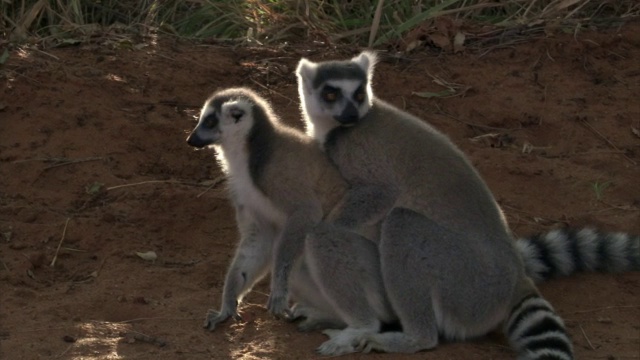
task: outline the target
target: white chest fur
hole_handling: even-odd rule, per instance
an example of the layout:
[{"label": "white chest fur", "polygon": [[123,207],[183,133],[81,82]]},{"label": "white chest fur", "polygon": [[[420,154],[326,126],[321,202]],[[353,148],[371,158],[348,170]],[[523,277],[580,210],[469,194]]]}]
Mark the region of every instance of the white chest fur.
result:
[{"label": "white chest fur", "polygon": [[284,213],[273,204],[256,185],[253,180],[249,171],[249,156],[244,142],[233,141],[225,142],[223,140],[222,146],[217,148],[217,157],[228,177],[229,185],[235,206],[243,207],[248,211],[254,214],[254,218],[260,218],[279,225],[284,223],[286,217]]}]

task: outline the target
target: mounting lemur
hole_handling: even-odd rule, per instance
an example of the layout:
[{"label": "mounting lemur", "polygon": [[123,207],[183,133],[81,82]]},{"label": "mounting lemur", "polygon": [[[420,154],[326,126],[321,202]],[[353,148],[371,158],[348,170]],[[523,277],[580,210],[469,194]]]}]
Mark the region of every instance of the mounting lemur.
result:
[{"label": "mounting lemur", "polygon": [[[573,348],[563,323],[552,307],[539,293],[532,279],[542,280],[556,274],[565,275],[577,270],[623,271],[639,269],[639,238],[620,233],[603,234],[587,229],[572,231],[557,230],[547,234],[514,242],[498,204],[477,172],[461,151],[444,135],[423,121],[375,97],[371,85],[376,56],[371,52],[364,52],[351,60],[314,63],[304,58],[300,61],[297,70],[300,99],[308,134],[315,138],[350,186],[341,205],[329,223],[322,226],[328,234],[311,234],[319,243],[352,236],[352,230],[381,223],[381,230],[377,237],[380,266],[386,297],[402,327],[400,331],[380,332],[377,322],[325,332],[331,337],[320,349],[323,354],[335,355],[356,351],[413,352],[437,347],[439,334],[454,341],[476,337],[501,327],[521,360],[546,359],[573,359]],[[335,295],[353,302],[363,295],[341,290],[336,286]],[[350,278],[352,284],[360,284],[364,279]],[[324,267],[332,267],[330,257]]]}]

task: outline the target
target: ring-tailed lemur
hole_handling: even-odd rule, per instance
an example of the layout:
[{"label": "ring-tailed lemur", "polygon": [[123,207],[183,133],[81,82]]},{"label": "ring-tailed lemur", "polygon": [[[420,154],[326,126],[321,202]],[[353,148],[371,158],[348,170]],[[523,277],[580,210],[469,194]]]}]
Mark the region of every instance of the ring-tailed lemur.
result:
[{"label": "ring-tailed lemur", "polygon": [[[393,320],[383,290],[376,247],[372,241],[356,234],[350,234],[350,242],[338,243],[330,250],[332,269],[319,268],[325,261],[325,252],[314,250],[320,245],[312,239],[305,243],[304,238],[340,200],[346,189],[346,184],[313,139],[300,131],[281,124],[267,101],[250,90],[243,88],[232,88],[214,93],[205,103],[197,125],[187,139],[189,145],[199,148],[211,145],[215,147],[218,159],[227,177],[241,237],[240,243],[225,279],[221,310],[209,310],[204,326],[212,331],[218,323],[232,316],[238,320],[237,303],[270,269],[272,276],[268,308],[275,315],[289,315],[293,318],[307,317],[298,327],[305,330],[321,327],[342,327],[353,324],[363,326]],[[325,282],[345,281],[356,277],[362,282],[352,285],[352,290],[371,296],[360,296],[345,303],[339,298],[334,300],[322,287]],[[296,303],[292,314],[288,313],[287,284],[291,287],[290,296]]]},{"label": "ring-tailed lemur", "polygon": [[364,52],[351,60],[314,63],[306,59],[301,60],[296,71],[302,108],[308,133],[319,142],[350,186],[346,199],[334,220],[333,239],[343,230],[383,222],[378,244],[382,275],[387,297],[402,326],[402,331],[380,333],[347,327],[344,331],[331,331],[327,355],[358,351],[413,352],[436,347],[439,333],[449,339],[460,340],[483,335],[501,325],[520,360],[573,358],[572,345],[561,320],[548,302],[544,300],[528,275],[538,280],[557,274],[567,274],[575,270],[638,270],[640,237],[631,237],[621,234],[602,236],[588,229],[575,233],[560,231],[514,243],[502,213],[485,183],[461,151],[445,136],[421,120],[373,96],[371,84],[376,54]]},{"label": "ring-tailed lemur", "polygon": [[515,244],[523,259],[526,273],[537,283],[555,277],[566,276],[576,272],[588,271],[609,272],[640,271],[640,236],[634,236],[621,232],[609,233],[599,231],[593,228],[574,229],[570,228],[560,228],[528,237],[518,238]]}]

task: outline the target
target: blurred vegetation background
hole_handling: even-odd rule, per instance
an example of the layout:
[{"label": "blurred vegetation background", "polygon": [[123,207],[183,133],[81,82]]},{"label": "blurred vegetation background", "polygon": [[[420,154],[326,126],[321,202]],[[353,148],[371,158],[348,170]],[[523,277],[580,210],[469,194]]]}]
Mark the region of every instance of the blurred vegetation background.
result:
[{"label": "blurred vegetation background", "polygon": [[24,42],[53,46],[83,42],[105,34],[139,37],[163,35],[196,40],[245,41],[268,44],[313,40],[377,47],[408,38],[414,40],[435,28],[448,39],[451,28],[454,38],[461,26],[469,26],[465,33],[495,31],[542,29],[547,31],[551,28],[574,32],[585,26],[615,26],[640,15],[640,1],[636,0],[314,0],[140,0],[0,0],[0,33],[5,42],[19,43]]}]

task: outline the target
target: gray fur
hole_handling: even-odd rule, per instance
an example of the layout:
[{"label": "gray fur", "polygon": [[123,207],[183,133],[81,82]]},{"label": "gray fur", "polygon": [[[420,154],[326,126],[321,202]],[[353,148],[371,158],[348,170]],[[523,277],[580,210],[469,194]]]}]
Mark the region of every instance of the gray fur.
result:
[{"label": "gray fur", "polygon": [[[238,318],[237,305],[254,284],[270,271],[272,275],[271,292],[268,303],[269,310],[279,316],[306,317],[300,324],[301,331],[322,328],[338,328],[353,324],[378,330],[382,321],[393,321],[381,280],[377,250],[373,242],[357,234],[349,234],[349,242],[329,241],[317,241],[328,233],[323,227],[313,229],[338,204],[346,189],[346,183],[314,141],[299,131],[281,124],[268,103],[252,91],[242,88],[234,88],[215,93],[205,104],[198,124],[188,138],[188,144],[198,147],[214,145],[219,159],[228,176],[232,199],[241,236],[240,243],[226,277],[221,310],[210,310],[204,325],[211,330],[219,323],[231,316]],[[352,277],[362,279],[362,283],[352,287],[352,291],[367,293],[370,297],[362,296],[351,302],[344,302],[342,298],[332,299],[331,287],[325,292],[325,283],[335,283],[336,279],[344,281]],[[265,149],[270,153],[255,163],[250,162]],[[290,314],[287,303],[289,296],[296,304]],[[305,238],[308,233],[312,233],[306,243]]]},{"label": "gray fur", "polygon": [[[538,317],[524,323],[530,331],[507,334],[521,359],[545,359],[547,350],[562,353],[560,359],[573,359],[572,348],[562,322],[538,293],[534,284],[526,275],[523,263],[499,208],[484,182],[460,150],[445,136],[421,120],[400,110],[373,96],[369,80],[365,85],[361,80],[328,78],[318,85],[313,72],[323,66],[303,59],[298,66],[299,90],[305,118],[309,131],[324,147],[328,155],[351,186],[332,223],[338,233],[382,222],[379,244],[381,269],[385,290],[393,310],[402,325],[402,331],[380,333],[350,326],[341,331],[329,332],[330,341],[339,344],[333,354],[357,351],[413,352],[436,347],[439,333],[450,339],[460,340],[483,335],[520,314],[528,315],[533,308]],[[325,102],[318,94],[326,83],[344,86],[342,93],[348,93],[363,84],[367,87],[368,99],[359,105],[351,102],[362,116],[346,128],[339,117],[343,110]],[[371,77],[376,55],[366,52],[351,60]],[[561,345],[551,342],[541,350],[531,341],[537,334],[552,338]],[[340,295],[352,300],[354,296],[344,292]],[[543,323],[550,326],[536,329],[535,325]],[[523,301],[528,298],[541,300],[533,303]],[[351,278],[352,283],[361,282],[356,278]]]}]

